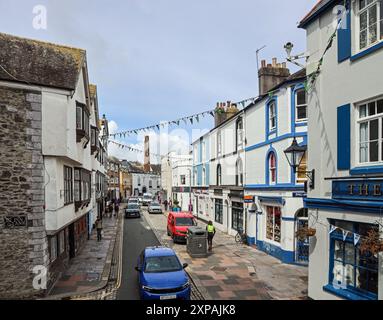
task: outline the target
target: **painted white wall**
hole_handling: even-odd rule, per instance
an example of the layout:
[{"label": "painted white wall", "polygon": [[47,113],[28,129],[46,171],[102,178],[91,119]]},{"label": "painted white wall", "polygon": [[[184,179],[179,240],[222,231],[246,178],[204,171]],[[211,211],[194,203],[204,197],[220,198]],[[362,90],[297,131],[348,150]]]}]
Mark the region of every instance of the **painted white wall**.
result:
[{"label": "painted white wall", "polygon": [[[161,177],[160,175],[140,173],[132,173],[132,180],[133,188],[132,192],[134,193],[135,188],[139,189],[140,194],[141,193],[143,192],[143,188],[146,187],[146,193],[150,193],[154,195],[161,190]],[[152,188],[150,188],[150,180],[152,184]],[[140,180],[140,186],[138,182],[139,182]]]},{"label": "painted white wall", "polygon": [[[348,171],[337,171],[337,107],[350,103],[352,107],[351,118],[354,123],[356,116],[355,104],[367,99],[383,95],[381,81],[383,54],[382,49],[361,59],[351,62],[349,60],[339,63],[337,57],[338,47],[336,39],[331,48],[327,53],[322,66],[322,70],[314,88],[309,95],[309,154],[308,161],[309,169],[316,169],[316,182],[315,189],[309,192],[309,198],[331,198],[331,181],[325,181],[325,177],[339,177],[348,176]],[[315,238],[311,238],[309,284],[309,296],[315,299],[340,299],[321,290],[329,282],[329,248],[328,229],[322,225],[316,224],[317,233]],[[328,40],[334,29],[333,24],[334,16],[330,10],[307,27],[307,48],[311,55],[308,61],[309,68],[308,72],[312,71],[325,48]],[[324,223],[330,218],[369,223],[375,223],[377,218],[370,214],[329,212],[321,209],[317,211],[319,219]],[[351,167],[357,166],[357,127],[351,125],[351,148],[354,152],[351,158]],[[382,293],[383,283],[382,270],[380,267],[379,282],[379,299],[383,299]],[[355,38],[357,34],[353,33],[353,53],[356,54]],[[352,32],[356,30],[355,20],[352,19]],[[353,0],[354,5],[358,2]]]}]

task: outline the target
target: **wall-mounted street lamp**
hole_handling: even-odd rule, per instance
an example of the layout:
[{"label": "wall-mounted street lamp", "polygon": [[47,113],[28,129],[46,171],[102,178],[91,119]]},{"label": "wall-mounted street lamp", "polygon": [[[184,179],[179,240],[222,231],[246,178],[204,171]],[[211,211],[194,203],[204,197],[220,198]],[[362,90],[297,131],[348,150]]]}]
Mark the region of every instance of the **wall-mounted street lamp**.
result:
[{"label": "wall-mounted street lamp", "polygon": [[294,46],[291,42],[288,42],[284,47],[286,51],[288,58],[287,56],[287,61],[296,65],[302,68],[306,68],[306,66],[302,64],[297,62],[296,60],[303,59],[307,59],[309,56],[310,55],[306,53],[302,53],[297,55],[292,56],[291,54]]},{"label": "wall-mounted street lamp", "polygon": [[284,150],[284,152],[288,161],[289,165],[293,168],[294,173],[304,173],[310,181],[310,189],[314,189],[315,187],[315,170],[309,171],[304,171],[298,170],[305,155],[307,151],[307,146],[299,146],[295,137],[292,143],[292,144],[288,149]]}]

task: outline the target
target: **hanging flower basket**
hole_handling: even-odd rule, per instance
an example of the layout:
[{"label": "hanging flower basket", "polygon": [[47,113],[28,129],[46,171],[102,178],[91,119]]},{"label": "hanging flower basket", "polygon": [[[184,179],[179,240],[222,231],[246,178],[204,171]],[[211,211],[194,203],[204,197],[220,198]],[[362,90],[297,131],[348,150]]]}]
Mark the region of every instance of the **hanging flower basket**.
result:
[{"label": "hanging flower basket", "polygon": [[306,228],[301,228],[296,232],[296,236],[299,240],[303,241],[307,239],[308,237],[312,237],[316,235],[316,229],[312,228],[310,228],[304,227]]},{"label": "hanging flower basket", "polygon": [[308,228],[307,232],[307,236],[310,237],[312,237],[316,235],[316,229],[312,228]]},{"label": "hanging flower basket", "polygon": [[383,239],[380,238],[380,234],[378,230],[377,229],[373,229],[368,232],[366,237],[362,240],[360,246],[360,250],[363,254],[368,252],[374,255],[379,254],[377,253],[383,252]]}]

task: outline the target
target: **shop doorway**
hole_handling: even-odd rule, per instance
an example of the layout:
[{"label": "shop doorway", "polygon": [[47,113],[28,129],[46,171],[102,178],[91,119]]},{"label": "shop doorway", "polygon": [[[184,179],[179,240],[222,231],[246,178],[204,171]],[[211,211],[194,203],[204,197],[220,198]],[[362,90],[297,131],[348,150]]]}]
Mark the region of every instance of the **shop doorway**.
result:
[{"label": "shop doorway", "polygon": [[[304,239],[299,239],[295,237],[296,244],[295,257],[296,262],[300,264],[308,264],[309,260],[309,238],[307,237]],[[295,230],[296,232],[300,230],[300,229],[307,228],[308,226],[308,210],[303,208],[297,212],[296,217],[296,223]]]},{"label": "shop doorway", "polygon": [[69,251],[69,258],[71,259],[75,257],[75,230],[74,223],[68,227],[68,233]]}]

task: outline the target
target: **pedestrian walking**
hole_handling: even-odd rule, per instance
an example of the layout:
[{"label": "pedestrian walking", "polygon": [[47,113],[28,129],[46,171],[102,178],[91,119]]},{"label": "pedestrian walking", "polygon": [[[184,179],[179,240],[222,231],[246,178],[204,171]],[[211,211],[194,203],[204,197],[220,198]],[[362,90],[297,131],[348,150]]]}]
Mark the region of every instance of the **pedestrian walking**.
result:
[{"label": "pedestrian walking", "polygon": [[102,220],[98,217],[95,223],[96,228],[97,232],[97,240],[98,242],[102,240]]},{"label": "pedestrian walking", "polygon": [[119,206],[118,201],[115,205],[115,211],[114,216],[117,217],[118,217],[119,210]]},{"label": "pedestrian walking", "polygon": [[208,250],[211,251],[212,249],[212,245],[213,239],[215,235],[216,231],[212,221],[209,221],[207,226],[206,228],[208,235]]},{"label": "pedestrian walking", "polygon": [[169,210],[172,211],[173,203],[172,205],[172,201],[173,200],[169,199]]},{"label": "pedestrian walking", "polygon": [[169,210],[168,209],[168,201],[165,199],[164,203],[165,211]]}]

